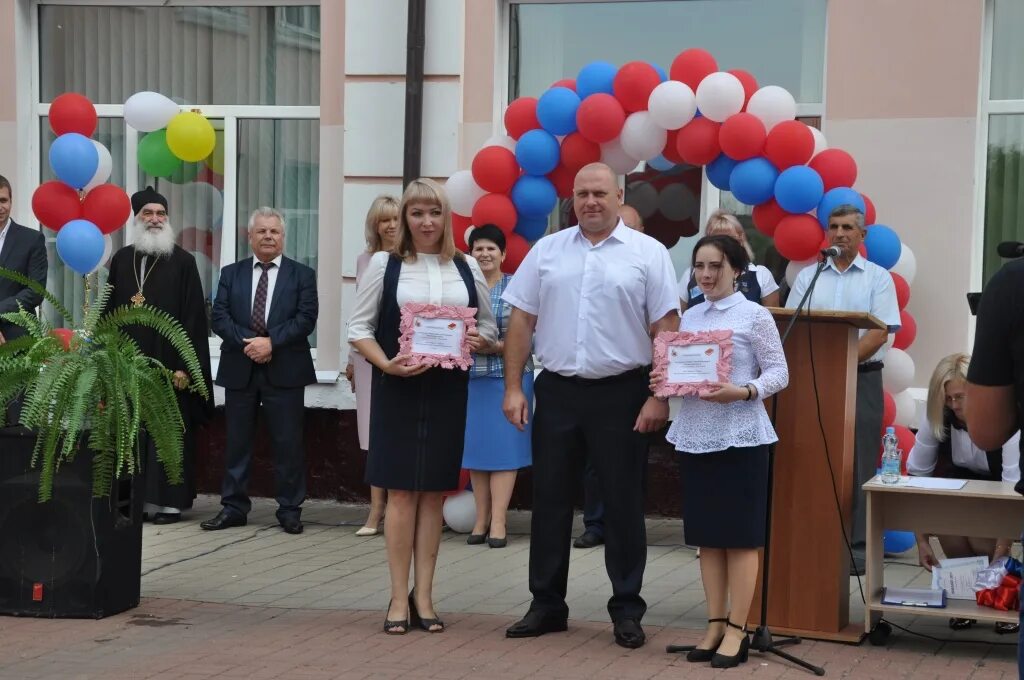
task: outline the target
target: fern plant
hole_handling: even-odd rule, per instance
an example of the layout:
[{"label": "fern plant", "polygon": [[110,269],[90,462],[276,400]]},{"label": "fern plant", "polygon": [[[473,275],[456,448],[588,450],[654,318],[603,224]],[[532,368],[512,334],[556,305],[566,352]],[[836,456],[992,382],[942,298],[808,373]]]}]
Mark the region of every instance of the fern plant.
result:
[{"label": "fern plant", "polygon": [[[63,463],[71,461],[85,442],[92,453],[92,490],[95,497],[109,496],[114,480],[140,470],[139,431],[143,427],[154,442],[156,454],[172,484],[182,482],[182,438],[184,429],[172,380],[173,372],[143,353],[125,329],[136,324],[153,329],[168,340],[183,358],[190,376],[189,390],[208,397],[199,361],[187,335],[176,319],[152,306],[120,307],[103,314],[112,286],[103,285],[79,327],[62,336],[48,322],[23,309],[0,315],[0,319],[21,326],[28,334],[0,345],[0,406],[23,394],[20,423],[37,434],[31,464],[40,470],[39,501],[51,499],[54,475]],[[73,324],[73,317],[63,304],[36,282],[15,271],[0,267],[0,275],[26,286],[44,297],[66,321]]]}]

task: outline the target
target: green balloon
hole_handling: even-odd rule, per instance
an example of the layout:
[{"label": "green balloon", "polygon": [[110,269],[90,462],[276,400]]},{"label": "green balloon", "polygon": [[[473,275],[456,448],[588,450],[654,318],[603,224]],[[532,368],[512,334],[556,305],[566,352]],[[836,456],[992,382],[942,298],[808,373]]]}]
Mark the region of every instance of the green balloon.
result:
[{"label": "green balloon", "polygon": [[181,160],[174,156],[168,147],[166,141],[166,130],[162,129],[147,134],[139,141],[137,158],[140,168],[149,175],[157,177],[169,177],[176,171],[181,164]]},{"label": "green balloon", "polygon": [[168,177],[169,181],[175,184],[187,184],[193,181],[198,175],[204,164],[201,162],[196,163],[186,162],[181,162],[180,166]]}]

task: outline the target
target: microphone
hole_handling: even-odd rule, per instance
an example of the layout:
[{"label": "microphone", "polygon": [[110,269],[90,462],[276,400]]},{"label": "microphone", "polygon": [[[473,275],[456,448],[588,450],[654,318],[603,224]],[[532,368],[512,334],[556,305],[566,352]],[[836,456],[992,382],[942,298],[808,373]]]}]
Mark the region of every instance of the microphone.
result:
[{"label": "microphone", "polygon": [[1024,256],[1024,243],[1014,241],[1000,242],[997,247],[997,252],[1000,257],[1008,259],[1017,258]]},{"label": "microphone", "polygon": [[822,256],[829,257],[837,257],[842,254],[842,250],[837,246],[831,246],[820,251]]}]

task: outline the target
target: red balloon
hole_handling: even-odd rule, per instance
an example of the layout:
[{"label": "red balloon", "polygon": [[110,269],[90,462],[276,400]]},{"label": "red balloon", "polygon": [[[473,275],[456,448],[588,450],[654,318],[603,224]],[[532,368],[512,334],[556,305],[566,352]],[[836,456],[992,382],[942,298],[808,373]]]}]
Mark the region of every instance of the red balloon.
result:
[{"label": "red balloon", "polygon": [[124,190],[114,184],[104,184],[91,189],[84,199],[82,205],[84,218],[96,224],[104,234],[110,234],[123,226],[132,215],[132,208],[130,200]]},{"label": "red balloon", "polygon": [[705,50],[698,48],[686,49],[674,58],[670,68],[670,78],[685,83],[695,92],[698,86],[704,77],[719,70],[717,64],[713,56]]},{"label": "red balloon", "polygon": [[780,207],[774,198],[764,203],[754,206],[752,213],[752,218],[755,228],[761,233],[769,237],[773,237],[780,221],[785,217],[791,214]]},{"label": "red balloon", "polygon": [[489,146],[481,149],[476,153],[471,165],[471,170],[474,180],[481,189],[493,193],[508,193],[520,174],[520,169],[513,152],[502,146]]},{"label": "red balloon", "polygon": [[883,410],[883,428],[893,425],[896,415],[896,407],[895,402],[891,394],[887,391],[883,391],[883,399],[884,403]]},{"label": "red balloon", "polygon": [[784,257],[792,261],[803,261],[813,258],[820,249],[822,231],[820,224],[815,217],[807,214],[791,214],[783,218],[778,222],[774,235],[776,249]]},{"label": "red balloon", "polygon": [[625,111],[617,99],[608,93],[595,93],[585,98],[577,110],[577,126],[579,131],[586,139],[599,144],[614,140],[620,133],[625,121]]},{"label": "red balloon", "polygon": [[466,230],[472,225],[472,221],[470,217],[452,213],[452,226],[453,238],[457,248],[461,251],[468,252],[468,247],[465,236]]},{"label": "red balloon", "polygon": [[680,129],[672,130],[667,131],[667,139],[666,144],[661,154],[668,160],[677,164],[681,164],[685,162],[679,154],[677,147],[677,142]]},{"label": "red balloon", "polygon": [[647,109],[650,95],[654,88],[661,83],[661,78],[656,69],[648,63],[643,61],[635,61],[627,63],[620,68],[613,79],[613,93],[627,112],[635,112]]},{"label": "red balloon", "polygon": [[558,196],[562,198],[568,198],[572,196],[573,192],[575,175],[579,171],[571,169],[561,164],[548,174],[547,177],[555,187]]},{"label": "red balloon", "polygon": [[909,428],[901,425],[895,425],[894,427],[897,440],[897,446],[902,451],[901,474],[906,474],[906,462],[910,452],[915,444],[916,436]]},{"label": "red balloon", "polygon": [[867,195],[861,193],[861,196],[865,204],[865,225],[868,226],[876,224],[876,220],[877,216],[875,207],[873,203]]},{"label": "red balloon", "polygon": [[766,137],[766,130],[762,121],[753,114],[742,112],[730,116],[721,126],[719,133],[719,141],[722,152],[732,159],[739,161],[750,159],[761,154],[764,148]]},{"label": "red balloon", "polygon": [[517,222],[517,212],[510,198],[505,194],[490,193],[480,198],[474,205],[471,218],[473,225],[478,226],[490,223],[499,227],[507,237],[512,233]]},{"label": "red balloon", "polygon": [[549,89],[557,87],[565,87],[574,91],[576,91],[576,83],[575,79],[566,78],[557,81],[551,85]]},{"label": "red balloon", "polygon": [[910,287],[906,280],[900,275],[894,272],[890,272],[894,285],[899,309],[901,310],[905,308],[909,301],[911,292]]},{"label": "red balloon", "polygon": [[902,350],[906,350],[913,343],[916,338],[917,328],[915,319],[908,311],[900,310],[901,326],[900,330],[895,333],[893,347]]},{"label": "red balloon", "polygon": [[82,205],[77,191],[66,184],[56,180],[51,180],[40,185],[33,193],[31,202],[33,213],[42,225],[56,232],[68,222],[82,217]]},{"label": "red balloon", "polygon": [[442,497],[446,497],[456,495],[467,489],[471,479],[470,471],[466,469],[461,469],[459,477],[458,488],[451,490],[442,492]]},{"label": "red balloon", "polygon": [[730,69],[727,72],[735,76],[741,83],[743,87],[745,95],[744,102],[744,109],[751,97],[757,90],[759,86],[755,77],[748,72],[742,69]]},{"label": "red balloon", "polygon": [[767,136],[765,144],[765,155],[780,171],[792,166],[806,164],[812,157],[814,146],[814,138],[807,125],[797,120],[791,120],[779,123],[773,127]]},{"label": "red balloon", "polygon": [[73,337],[73,330],[65,328],[55,328],[50,331],[51,336],[56,337],[62,344],[64,351],[70,351],[70,344]]},{"label": "red balloon", "polygon": [[64,93],[55,98],[50,105],[48,116],[51,129],[58,136],[68,133],[73,132],[89,137],[95,132],[97,124],[97,116],[95,108],[90,100],[82,95],[75,93]]},{"label": "red balloon", "polygon": [[536,115],[537,98],[531,97],[520,97],[509,104],[504,114],[504,123],[508,135],[517,140],[521,135],[530,130],[537,129],[541,127]]},{"label": "red balloon", "polygon": [[838,187],[852,187],[857,177],[857,166],[851,155],[841,149],[831,148],[819,153],[810,160],[808,166],[818,172],[823,181],[825,192]]},{"label": "red balloon", "polygon": [[195,227],[187,227],[181,231],[177,239],[177,243],[185,250],[195,253],[201,253],[212,259],[213,259],[215,248],[213,232]]},{"label": "red balloon", "polygon": [[705,165],[715,159],[721,152],[719,137],[721,125],[704,117],[699,117],[694,119],[681,128],[676,138],[676,149],[683,162],[699,166]]},{"label": "red balloon", "polygon": [[561,141],[561,164],[570,169],[579,170],[585,165],[599,161],[601,157],[600,146],[586,138],[578,132],[572,132]]},{"label": "red balloon", "polygon": [[504,261],[501,266],[502,273],[513,274],[526,256],[530,248],[530,244],[520,235],[516,233],[506,233],[506,256]]}]

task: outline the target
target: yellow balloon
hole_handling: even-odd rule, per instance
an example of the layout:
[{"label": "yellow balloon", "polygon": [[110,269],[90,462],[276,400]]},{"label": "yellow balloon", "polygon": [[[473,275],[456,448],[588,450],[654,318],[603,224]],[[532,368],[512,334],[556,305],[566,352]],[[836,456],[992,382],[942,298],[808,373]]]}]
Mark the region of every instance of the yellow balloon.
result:
[{"label": "yellow balloon", "polygon": [[167,127],[166,138],[167,146],[175,156],[186,162],[199,162],[211,154],[215,145],[215,130],[206,118],[196,112],[182,112],[173,117]]},{"label": "yellow balloon", "polygon": [[204,160],[206,164],[214,173],[224,175],[224,135],[223,131],[215,131],[216,142],[213,152]]}]

